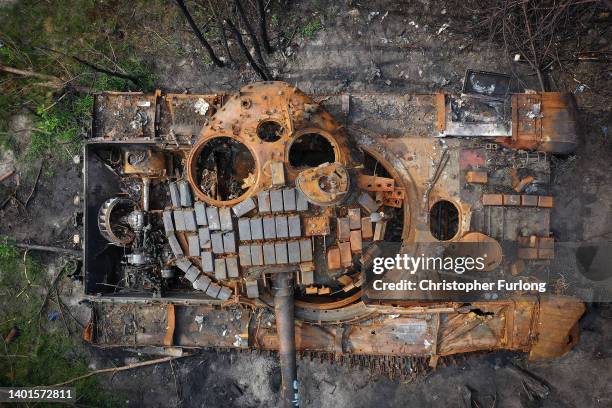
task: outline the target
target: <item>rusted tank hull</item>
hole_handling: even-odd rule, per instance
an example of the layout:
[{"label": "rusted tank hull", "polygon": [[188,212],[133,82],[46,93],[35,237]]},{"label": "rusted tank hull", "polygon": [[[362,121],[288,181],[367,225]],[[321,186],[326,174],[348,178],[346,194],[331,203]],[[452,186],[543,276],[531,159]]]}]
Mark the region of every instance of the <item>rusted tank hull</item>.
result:
[{"label": "rusted tank hull", "polygon": [[[443,356],[461,353],[502,349],[525,352],[533,359],[551,358],[564,355],[578,340],[576,323],[585,310],[583,303],[568,297],[550,297],[541,299],[526,297],[518,300],[474,303],[468,306],[440,305],[387,308],[373,308],[372,313],[367,319],[351,323],[322,325],[297,321],[295,333],[295,349],[299,352],[320,352],[342,354],[385,356]],[[172,347],[196,348],[280,350],[274,320],[258,317],[248,308],[219,308],[208,306],[191,306],[151,305],[147,307],[103,303],[96,306],[96,316],[91,343],[100,346],[169,346],[168,339],[172,340]],[[134,316],[138,329],[135,333],[125,332],[122,324],[114,321],[128,312]],[[199,330],[201,320],[206,330]]]},{"label": "rusted tank hull", "polygon": [[[363,303],[361,269],[367,245],[386,240],[404,244],[438,242],[490,242],[497,244],[492,269],[511,266],[509,259],[544,262],[551,258],[551,237],[550,220],[553,198],[537,190],[526,192],[525,181],[510,184],[518,166],[544,181],[550,177],[550,166],[522,153],[499,149],[495,142],[512,148],[567,153],[576,143],[576,122],[571,98],[560,94],[522,94],[512,96],[512,119],[507,127],[490,123],[489,111],[477,117],[485,123],[476,130],[491,133],[462,135],[466,127],[451,121],[462,113],[446,95],[419,95],[401,102],[412,108],[405,114],[414,124],[394,135],[350,125],[351,99],[359,109],[375,109],[368,105],[369,96],[329,96],[341,102],[344,120],[333,117],[313,98],[286,83],[270,82],[248,85],[234,95],[161,95],[108,95],[95,101],[107,118],[95,118],[94,139],[86,148],[86,298],[93,303],[94,315],[86,338],[98,346],[141,346],[276,350],[288,355],[294,351],[281,345],[275,319],[271,282],[278,273],[295,274],[295,351],[362,356],[420,356],[432,358],[466,352],[502,349],[528,352],[533,359],[559,356],[568,351],[577,340],[576,326],[585,304],[572,297],[524,295],[486,302],[452,303],[445,299],[418,303],[411,299]],[[141,288],[118,294],[114,289],[124,280],[113,263],[121,258],[120,250],[101,256],[101,240],[95,227],[96,200],[123,193],[109,168],[115,161],[114,149],[129,152],[144,146],[164,151],[153,168],[123,167],[123,173],[132,184],[140,184],[139,175],[147,175],[154,200],[145,206],[154,229],[158,230],[166,258],[152,264],[152,270],[163,264],[166,286],[153,297]],[[114,102],[118,109],[136,109],[142,124],[139,135],[125,131],[126,123],[111,123]],[[203,190],[203,176],[213,177],[215,186],[224,182],[224,171],[231,167],[237,176],[231,191]],[[318,154],[318,140],[329,146],[329,157],[309,166],[308,154]],[[291,151],[306,134],[310,149],[296,149],[300,164],[292,163]],[[168,185],[187,189],[188,202],[177,201]],[[441,202],[454,211],[452,216],[431,216]],[[296,202],[300,188],[312,199],[300,210]],[[504,253],[498,242],[513,242],[512,253]],[[296,235],[289,235],[289,220],[298,221]],[[200,237],[201,230],[206,228],[218,239]],[[206,208],[205,221],[198,219],[198,206]],[[96,159],[100,151],[109,154],[106,161]],[[242,236],[245,219],[249,226],[247,239]],[[236,151],[222,160],[214,156]],[[272,232],[263,230],[263,218]],[[269,259],[262,262],[262,247]],[[135,115],[125,114],[129,124]],[[230,248],[217,251],[216,244]],[[205,267],[205,254],[212,264]]]}]

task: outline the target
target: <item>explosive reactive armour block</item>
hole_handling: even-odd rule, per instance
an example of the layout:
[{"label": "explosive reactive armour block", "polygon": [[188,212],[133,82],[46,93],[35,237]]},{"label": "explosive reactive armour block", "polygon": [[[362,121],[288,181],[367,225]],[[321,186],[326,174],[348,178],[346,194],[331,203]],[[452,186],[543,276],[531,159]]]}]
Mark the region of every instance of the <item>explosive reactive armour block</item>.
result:
[{"label": "explosive reactive armour block", "polygon": [[180,203],[182,207],[191,207],[192,205],[192,198],[190,188],[188,183],[186,180],[182,180],[178,182],[178,186],[180,195]]},{"label": "explosive reactive armour block", "polygon": [[194,208],[196,216],[196,221],[199,226],[207,226],[208,224],[208,220],[206,214],[206,207],[204,203],[202,202],[197,202],[194,204]]},{"label": "explosive reactive armour block", "polygon": [[164,211],[162,215],[163,222],[164,226],[165,234],[168,235],[174,232],[174,225],[172,219],[172,215],[171,211]]},{"label": "explosive reactive armour block", "polygon": [[232,206],[232,211],[233,211],[236,217],[240,217],[246,214],[252,210],[256,208],[256,206],[255,202],[253,198],[249,197],[233,207]]},{"label": "explosive reactive armour block", "polygon": [[251,240],[251,233],[250,220],[247,218],[241,218],[238,220],[238,224],[239,240],[242,241],[247,241]]},{"label": "explosive reactive armour block", "polygon": [[210,231],[208,227],[200,227],[198,231],[199,235],[200,247],[203,249],[209,249],[212,247],[211,240]]},{"label": "explosive reactive armour block", "polygon": [[260,217],[250,218],[250,222],[251,236],[252,240],[260,240],[264,239],[264,234],[262,218]]},{"label": "explosive reactive armour block", "polygon": [[201,258],[202,268],[203,272],[210,273],[214,271],[214,265],[213,256],[212,252],[202,252],[201,254]]},{"label": "explosive reactive armour block", "polygon": [[226,264],[225,259],[221,258],[218,258],[214,260],[214,271],[215,279],[218,280],[222,280],[227,279],[227,275]]},{"label": "explosive reactive armour block", "polygon": [[221,229],[221,227],[218,208],[214,207],[207,207],[206,210],[207,217],[208,221],[208,225],[210,230],[217,230]]}]

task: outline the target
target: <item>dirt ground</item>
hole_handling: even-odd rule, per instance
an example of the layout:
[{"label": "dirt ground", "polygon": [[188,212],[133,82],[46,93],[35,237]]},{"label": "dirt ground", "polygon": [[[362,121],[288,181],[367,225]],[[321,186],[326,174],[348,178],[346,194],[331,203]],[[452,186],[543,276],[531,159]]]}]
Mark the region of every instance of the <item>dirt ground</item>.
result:
[{"label": "dirt ground", "polygon": [[[309,93],[358,92],[414,93],[435,91],[458,92],[466,68],[516,74],[514,85],[517,90],[537,87],[536,78],[525,64],[512,64],[500,46],[475,39],[465,26],[465,15],[443,1],[407,1],[378,0],[369,2],[347,1],[335,2],[311,1],[291,3],[284,13],[318,19],[323,28],[310,37],[297,34],[289,47],[275,53],[270,62],[271,69],[277,76]],[[547,362],[528,362],[524,354],[501,352],[476,354],[459,357],[411,383],[404,383],[372,375],[368,371],[300,360],[298,370],[304,407],[393,407],[398,406],[466,407],[465,396],[470,393],[481,407],[612,407],[612,354],[612,311],[608,304],[591,305],[581,322],[581,338],[576,348],[565,356]],[[610,239],[612,193],[612,140],[610,136],[610,68],[595,64],[575,64],[570,71],[553,73],[557,89],[576,93],[581,116],[582,142],[575,155],[555,160],[553,192],[557,199],[551,225],[557,240]],[[275,407],[280,380],[278,363],[276,357],[254,354],[222,354],[204,352],[166,364],[121,373],[101,379],[105,388],[125,397],[128,406],[234,407]],[[12,205],[0,211],[0,233],[25,242],[70,247],[78,227],[73,226],[74,198],[83,189],[79,165],[66,163],[49,173],[42,162],[41,178],[26,210]],[[186,53],[179,56],[166,48],[158,53],[142,54],[153,64],[158,87],[165,91],[210,92],[220,90],[232,90],[257,79],[245,65],[235,69],[217,68],[204,62],[199,44],[186,29],[181,36]],[[523,385],[508,369],[510,363],[518,363],[550,385],[551,394],[543,400],[529,401]],[[123,351],[91,350],[91,369],[129,363],[137,354]],[[23,200],[29,193],[34,178],[30,174],[17,189]],[[381,116],[390,113],[381,108]]]}]

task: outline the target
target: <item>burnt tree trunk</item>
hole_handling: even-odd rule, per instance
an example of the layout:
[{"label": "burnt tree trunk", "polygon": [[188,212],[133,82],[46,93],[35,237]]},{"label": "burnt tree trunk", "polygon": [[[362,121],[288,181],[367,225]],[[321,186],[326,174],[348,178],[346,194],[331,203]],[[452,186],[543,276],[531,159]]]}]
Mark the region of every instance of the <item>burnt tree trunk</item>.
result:
[{"label": "burnt tree trunk", "polygon": [[263,81],[268,80],[268,76],[262,70],[254,60],[243,41],[242,36],[236,27],[231,20],[225,20],[226,25],[227,24],[241,49],[246,57],[249,63],[254,70],[259,76]]},{"label": "burnt tree trunk", "polygon": [[229,61],[234,62],[233,58],[230,51],[224,25],[223,26],[223,21],[220,17],[212,1],[208,0],[208,4],[211,10],[216,23],[221,35],[223,42],[223,46],[226,53]]},{"label": "burnt tree trunk", "polygon": [[223,67],[224,63],[217,57],[214,51],[202,33],[197,26],[187,8],[183,0],[175,0],[181,11],[187,20],[191,28],[198,39],[207,51],[209,56],[215,65],[219,67]]},{"label": "burnt tree trunk", "polygon": [[270,45],[267,32],[266,15],[265,9],[264,5],[263,0],[256,0],[257,4],[260,20],[259,20],[262,42],[265,52],[269,55],[272,51],[272,47]]},{"label": "burnt tree trunk", "polygon": [[242,7],[240,0],[234,0],[236,7],[237,13],[243,24],[251,40],[260,69],[264,72],[267,77],[270,77],[264,60],[261,51],[260,46],[254,31],[247,18],[243,8]]}]

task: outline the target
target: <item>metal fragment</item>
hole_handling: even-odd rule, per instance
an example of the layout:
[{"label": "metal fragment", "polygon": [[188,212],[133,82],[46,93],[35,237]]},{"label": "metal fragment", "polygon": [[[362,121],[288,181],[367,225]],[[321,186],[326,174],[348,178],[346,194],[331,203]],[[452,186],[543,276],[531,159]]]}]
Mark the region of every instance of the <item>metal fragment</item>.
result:
[{"label": "metal fragment", "polygon": [[265,216],[267,217],[263,217],[263,226],[264,238],[267,239],[276,239],[276,228],[275,217],[273,216]]},{"label": "metal fragment", "polygon": [[249,197],[244,200],[238,204],[231,208],[233,212],[236,217],[241,217],[256,208],[256,205],[254,200],[250,197]]},{"label": "metal fragment", "polygon": [[[276,216],[275,217],[275,221],[276,237],[280,239],[289,237],[288,223],[287,216],[282,215],[278,215]],[[265,227],[264,230],[265,232]]]},{"label": "metal fragment", "polygon": [[260,240],[264,239],[264,232],[262,218],[260,217],[256,217],[250,219],[251,238],[254,240]]},{"label": "metal fragment", "polygon": [[255,244],[250,246],[251,260],[251,264],[254,266],[260,266],[264,264],[263,249],[261,244]]},{"label": "metal fragment", "polygon": [[283,191],[281,190],[274,190],[270,191],[270,201],[271,211],[274,212],[283,212],[284,210],[283,199]]},{"label": "metal fragment", "polygon": [[189,234],[191,235],[187,235],[188,246],[189,252],[189,256],[196,257],[200,256],[200,244],[199,239],[197,234]]},{"label": "metal fragment", "polygon": [[275,246],[275,255],[276,263],[279,264],[284,264],[288,263],[287,243],[283,241],[279,241],[274,244]]},{"label": "metal fragment", "polygon": [[223,240],[223,233],[219,232],[215,232],[211,234],[212,251],[216,254],[222,254],[224,253]]},{"label": "metal fragment", "polygon": [[182,207],[191,207],[193,203],[189,184],[186,180],[182,180],[178,182],[178,187],[180,195],[180,203]]},{"label": "metal fragment", "polygon": [[229,231],[233,230],[233,224],[231,215],[231,211],[229,207],[223,207],[219,209],[220,225],[222,231]]},{"label": "metal fragment", "polygon": [[231,256],[226,258],[225,259],[228,278],[237,278],[239,277],[238,258],[235,256]]},{"label": "metal fragment", "polygon": [[240,218],[238,221],[238,227],[239,237],[240,241],[247,241],[251,240],[251,226],[250,219],[246,218]]},{"label": "metal fragment", "polygon": [[204,203],[202,202],[197,202],[194,204],[194,208],[196,217],[196,221],[199,226],[207,226],[208,224],[208,220],[206,214],[206,207]]},{"label": "metal fragment", "polygon": [[284,211],[288,212],[295,211],[296,211],[296,192],[295,188],[288,188],[282,190],[283,200]]},{"label": "metal fragment", "polygon": [[240,245],[238,249],[240,264],[240,265],[245,266],[251,266],[251,249],[250,251],[251,246],[249,245]]},{"label": "metal fragment", "polygon": [[226,260],[223,258],[216,258],[214,261],[214,275],[216,280],[222,280],[227,279],[227,277]]},{"label": "metal fragment", "polygon": [[206,251],[208,252],[203,252],[201,253],[201,257],[202,271],[208,273],[210,273],[214,271],[214,267],[213,254],[214,253]]},{"label": "metal fragment", "polygon": [[210,206],[206,208],[206,212],[207,216],[209,229],[212,231],[221,229],[221,225],[219,217],[219,211],[217,207],[214,207]]},{"label": "metal fragment", "polygon": [[275,247],[274,243],[272,242],[267,242],[263,244],[263,256],[264,264],[268,265],[272,265],[276,264]]}]

